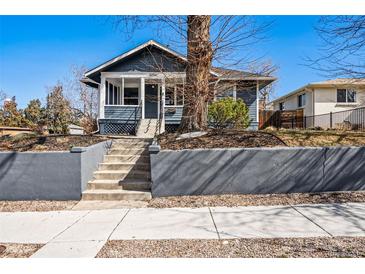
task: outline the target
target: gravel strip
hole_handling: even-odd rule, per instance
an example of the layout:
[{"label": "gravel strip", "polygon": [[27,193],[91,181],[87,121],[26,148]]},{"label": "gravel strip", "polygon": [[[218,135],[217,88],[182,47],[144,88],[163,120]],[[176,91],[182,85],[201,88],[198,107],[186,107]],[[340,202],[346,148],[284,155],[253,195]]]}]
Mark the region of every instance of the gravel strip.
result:
[{"label": "gravel strip", "polygon": [[37,211],[53,211],[66,210],[70,210],[79,202],[77,201],[51,201],[39,200],[36,200],[32,201],[0,201],[0,212],[14,212]]},{"label": "gravel strip", "polygon": [[292,238],[258,239],[207,240],[128,240],[108,241],[98,254],[97,257],[104,258],[144,258],[151,257],[164,258],[168,257],[201,258],[282,258],[293,257],[297,258],[302,257],[310,258],[337,257],[365,257],[365,237],[337,237],[333,238]]},{"label": "gravel strip", "polygon": [[149,203],[147,207],[160,208],[183,207],[192,207],[190,208],[202,207],[227,206],[225,207],[244,206],[256,206],[279,205],[309,204],[326,203],[335,203],[358,202],[365,202],[365,191],[360,191],[356,192],[337,192],[315,193],[304,193],[282,194],[269,194],[263,195],[241,194],[214,195],[198,196],[177,196],[153,198]]},{"label": "gravel strip", "polygon": [[0,258],[28,258],[43,246],[42,244],[25,244],[5,243],[0,243]]}]

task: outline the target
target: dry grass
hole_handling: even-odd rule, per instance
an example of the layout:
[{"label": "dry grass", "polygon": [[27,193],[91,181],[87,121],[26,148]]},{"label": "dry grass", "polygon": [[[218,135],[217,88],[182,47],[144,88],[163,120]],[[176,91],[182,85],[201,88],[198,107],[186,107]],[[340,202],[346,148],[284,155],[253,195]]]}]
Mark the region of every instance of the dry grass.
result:
[{"label": "dry grass", "polygon": [[326,146],[365,146],[365,132],[338,131],[331,131],[297,130],[287,130],[284,129],[280,130],[264,130],[267,132],[274,134],[289,146],[293,147],[296,146],[311,146],[315,147]]},{"label": "dry grass", "polygon": [[365,257],[365,237],[347,237],[321,238],[305,238],[243,239],[217,240],[122,240],[108,241],[97,255],[97,257],[108,258],[145,258],[152,257],[163,258],[172,257],[177,258],[181,257],[186,258],[273,258],[304,257],[310,258],[339,257]]}]

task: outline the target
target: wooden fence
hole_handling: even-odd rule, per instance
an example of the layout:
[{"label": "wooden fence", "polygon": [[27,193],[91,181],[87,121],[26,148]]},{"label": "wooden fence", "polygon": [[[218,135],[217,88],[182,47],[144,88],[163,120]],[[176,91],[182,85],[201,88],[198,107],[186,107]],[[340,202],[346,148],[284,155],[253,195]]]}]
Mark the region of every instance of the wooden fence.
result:
[{"label": "wooden fence", "polygon": [[303,109],[299,109],[297,110],[278,111],[266,110],[260,110],[259,115],[259,128],[262,129],[270,126],[278,128],[303,128],[304,126],[304,116]]}]

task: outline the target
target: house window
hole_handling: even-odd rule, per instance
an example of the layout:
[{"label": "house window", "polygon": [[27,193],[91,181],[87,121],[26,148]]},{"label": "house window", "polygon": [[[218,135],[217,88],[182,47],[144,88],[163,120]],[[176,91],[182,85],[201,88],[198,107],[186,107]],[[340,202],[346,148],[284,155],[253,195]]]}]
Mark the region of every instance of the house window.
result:
[{"label": "house window", "polygon": [[124,105],[138,105],[138,88],[136,87],[125,87],[124,90]]},{"label": "house window", "polygon": [[234,97],[234,93],[233,86],[232,88],[231,86],[223,90],[218,91],[216,95],[216,99],[219,100],[229,97],[233,98]]},{"label": "house window", "polygon": [[280,102],[279,105],[279,110],[282,111],[284,110],[284,102]]},{"label": "house window", "polygon": [[306,94],[302,94],[298,96],[298,107],[302,107],[305,106],[306,102]]},{"label": "house window", "polygon": [[165,97],[165,105],[175,105],[175,99],[174,101],[175,95],[175,87],[171,86],[167,86],[166,88]]},{"label": "house window", "polygon": [[340,103],[355,103],[356,101],[356,91],[352,89],[337,89],[337,102]]},{"label": "house window", "polygon": [[183,104],[184,99],[183,95],[184,93],[184,89],[183,85],[176,85],[174,86],[168,86],[166,87],[165,98],[165,105],[168,106],[182,106]]},{"label": "house window", "polygon": [[106,87],[105,100],[106,105],[121,105],[121,90],[119,86],[114,85],[111,83],[107,81],[105,83]]}]

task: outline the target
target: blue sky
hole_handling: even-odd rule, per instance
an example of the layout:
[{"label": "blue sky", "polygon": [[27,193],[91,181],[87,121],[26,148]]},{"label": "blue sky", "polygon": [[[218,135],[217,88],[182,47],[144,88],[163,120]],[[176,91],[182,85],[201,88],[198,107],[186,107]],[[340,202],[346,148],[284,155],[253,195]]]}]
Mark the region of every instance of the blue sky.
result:
[{"label": "blue sky", "polygon": [[[44,99],[46,94],[46,87],[53,85],[68,76],[72,64],[81,65],[91,68],[133,47],[150,39],[154,39],[163,43],[167,41],[162,37],[157,37],[152,28],[147,27],[135,33],[132,39],[127,41],[123,32],[115,30],[107,17],[97,16],[0,16],[0,88],[8,94],[16,96],[19,106],[24,107],[28,101],[34,98]],[[258,21],[274,20],[273,26],[267,34],[268,40],[255,46],[251,51],[271,59],[279,68],[275,95],[280,96],[307,83],[324,79],[315,71],[303,65],[303,57],[316,54],[320,42],[313,28],[319,18],[315,16],[266,16],[258,17]]]}]

